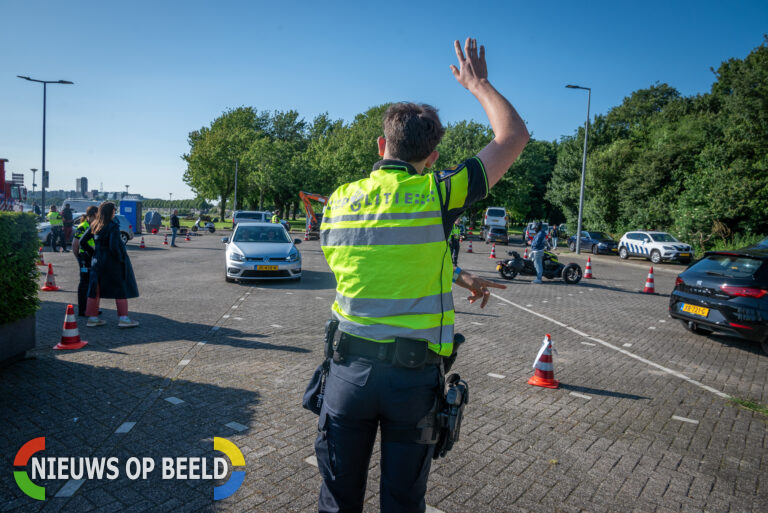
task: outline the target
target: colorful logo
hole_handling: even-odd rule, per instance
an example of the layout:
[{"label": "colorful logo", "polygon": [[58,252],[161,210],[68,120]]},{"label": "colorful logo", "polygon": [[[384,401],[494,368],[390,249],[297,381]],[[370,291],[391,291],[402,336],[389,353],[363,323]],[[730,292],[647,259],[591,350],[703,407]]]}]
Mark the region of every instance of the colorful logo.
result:
[{"label": "colorful logo", "polygon": [[[245,471],[234,471],[233,469],[229,480],[222,485],[214,488],[214,500],[219,500],[224,499],[232,495],[239,489],[243,482],[245,477]],[[227,439],[218,437],[214,437],[214,449],[224,453],[230,460],[233,466],[245,466],[245,460],[239,448]]]},{"label": "colorful logo", "polygon": [[[34,484],[26,471],[14,471],[15,480],[20,489],[31,498],[39,500],[45,500],[45,488]],[[14,462],[14,466],[26,466],[31,456],[37,452],[45,450],[45,437],[39,437],[29,441],[20,448],[15,457]]]}]

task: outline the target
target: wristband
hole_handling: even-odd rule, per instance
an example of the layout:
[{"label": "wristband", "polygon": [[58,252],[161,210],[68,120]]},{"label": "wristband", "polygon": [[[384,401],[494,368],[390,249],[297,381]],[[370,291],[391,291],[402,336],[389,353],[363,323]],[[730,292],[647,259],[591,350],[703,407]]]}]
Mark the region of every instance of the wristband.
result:
[{"label": "wristband", "polygon": [[452,282],[456,282],[458,278],[462,271],[463,270],[459,267],[456,267],[453,274],[452,278]]}]

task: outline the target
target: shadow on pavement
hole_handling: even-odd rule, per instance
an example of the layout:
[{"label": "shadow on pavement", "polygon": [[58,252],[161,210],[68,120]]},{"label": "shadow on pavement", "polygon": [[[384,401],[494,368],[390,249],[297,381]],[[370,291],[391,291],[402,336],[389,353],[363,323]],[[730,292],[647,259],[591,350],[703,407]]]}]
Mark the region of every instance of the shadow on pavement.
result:
[{"label": "shadow on pavement", "polygon": [[587,387],[575,386],[560,382],[560,387],[564,389],[580,393],[613,397],[625,399],[640,400],[650,400],[650,397],[621,393],[608,390],[598,389]]},{"label": "shadow on pavement", "polygon": [[336,282],[334,274],[329,271],[322,271],[302,270],[302,277],[299,281],[291,280],[250,280],[238,281],[237,284],[244,287],[255,287],[275,289],[296,290],[335,290],[336,286]]},{"label": "shadow on pavement", "polygon": [[[102,318],[108,322],[103,326],[87,328],[85,318],[79,317],[78,322],[81,339],[90,342],[80,351],[102,351],[120,353],[118,348],[138,344],[147,344],[183,340],[195,341],[203,340],[212,345],[226,345],[234,347],[275,350],[296,353],[308,353],[308,349],[294,346],[274,344],[253,339],[269,338],[269,335],[243,331],[225,326],[211,332],[212,325],[178,321],[154,314],[135,312],[130,313],[131,318],[140,322],[140,326],[129,329],[118,329],[113,300],[103,299],[100,306],[104,312]],[[39,317],[66,311],[67,303],[45,301],[44,310],[38,313]],[[37,349],[45,349],[45,342],[41,345],[39,335]],[[56,338],[60,333],[60,327],[56,332]]]},{"label": "shadow on pavement", "polygon": [[[211,480],[161,480],[161,457],[204,456],[210,469],[213,457],[222,455],[213,449],[213,437],[229,438],[239,433],[225,424],[235,422],[245,427],[242,433],[247,433],[258,417],[261,394],[257,391],[184,380],[182,375],[164,386],[164,376],[124,370],[120,368],[94,366],[61,358],[28,358],[4,368],[0,376],[0,409],[3,413],[3,435],[0,439],[0,465],[7,469],[24,470],[13,466],[14,456],[25,443],[34,438],[45,437],[45,450],[34,457],[119,457],[120,475],[118,479],[87,480],[71,499],[54,496],[68,480],[34,479],[37,485],[46,487],[47,501],[38,501],[26,496],[15,483],[13,472],[3,472],[0,476],[1,511],[93,511],[93,504],[102,505],[100,511],[120,511],[134,505],[137,511],[150,511],[173,499],[180,501],[172,509],[200,510],[212,504],[213,486],[222,484]],[[130,457],[154,457],[156,467],[147,480],[128,480],[124,465]],[[136,422],[129,432],[119,435],[114,431],[125,422]],[[184,402],[173,404],[164,399],[174,397]],[[25,469],[31,471],[31,461]]]}]

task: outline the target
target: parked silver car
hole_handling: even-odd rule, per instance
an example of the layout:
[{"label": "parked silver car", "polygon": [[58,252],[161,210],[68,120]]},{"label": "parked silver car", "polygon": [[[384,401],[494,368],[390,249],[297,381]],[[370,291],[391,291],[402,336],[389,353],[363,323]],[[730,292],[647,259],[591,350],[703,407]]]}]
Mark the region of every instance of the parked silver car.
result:
[{"label": "parked silver car", "polygon": [[246,279],[272,280],[277,279],[290,279],[299,280],[301,276],[301,255],[295,245],[301,243],[300,239],[291,240],[290,236],[282,225],[262,222],[249,222],[241,220],[236,226],[231,237],[221,238],[226,245],[225,262],[225,280],[229,282]]}]

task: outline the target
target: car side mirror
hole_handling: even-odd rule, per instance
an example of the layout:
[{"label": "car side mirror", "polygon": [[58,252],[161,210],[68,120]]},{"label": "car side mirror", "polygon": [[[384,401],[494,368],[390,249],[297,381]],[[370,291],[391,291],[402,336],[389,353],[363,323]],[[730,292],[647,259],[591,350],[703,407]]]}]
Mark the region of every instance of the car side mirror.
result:
[{"label": "car side mirror", "polygon": [[302,240],[297,238],[295,239],[294,240],[294,244],[296,245],[301,243],[302,241]]},{"label": "car side mirror", "polygon": [[229,238],[227,237],[222,237],[221,240],[221,242],[226,244],[227,243],[229,242]]}]

